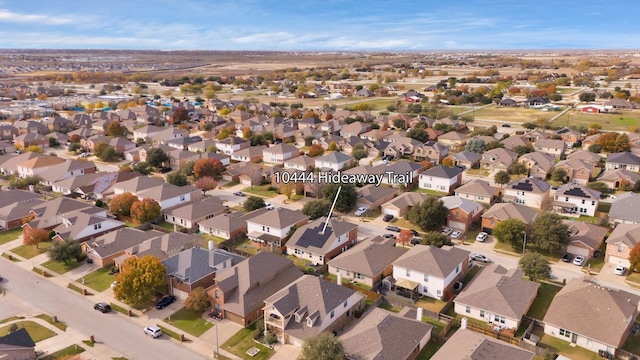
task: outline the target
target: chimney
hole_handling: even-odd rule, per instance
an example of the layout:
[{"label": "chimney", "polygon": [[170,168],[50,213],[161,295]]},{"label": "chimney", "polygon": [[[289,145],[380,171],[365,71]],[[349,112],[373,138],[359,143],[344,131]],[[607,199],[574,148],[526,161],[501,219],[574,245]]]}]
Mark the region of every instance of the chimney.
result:
[{"label": "chimney", "polygon": [[210,240],[208,242],[208,249],[210,250],[214,250],[215,246],[214,248],[214,241]]},{"label": "chimney", "polygon": [[461,320],[460,324],[460,328],[462,329],[466,329],[467,327],[467,318],[465,317],[464,316]]},{"label": "chimney", "polygon": [[342,284],[342,275],[339,271],[337,274],[337,285],[341,286]]},{"label": "chimney", "polygon": [[416,320],[422,322],[423,312],[423,308],[421,307],[417,307],[416,312]]}]

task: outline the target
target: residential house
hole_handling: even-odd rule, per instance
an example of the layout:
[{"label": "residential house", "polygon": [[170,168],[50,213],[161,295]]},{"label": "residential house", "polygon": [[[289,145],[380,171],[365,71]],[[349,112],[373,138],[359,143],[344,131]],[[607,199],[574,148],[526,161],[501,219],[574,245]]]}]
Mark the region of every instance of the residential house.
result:
[{"label": "residential house", "polygon": [[440,165],[438,165],[422,172],[419,176],[419,188],[450,194],[461,185],[463,169],[459,167],[451,167]]},{"label": "residential house", "polygon": [[17,128],[20,135],[28,133],[40,134],[45,135],[50,132],[46,124],[39,122],[33,121],[19,120],[14,123],[14,126]]},{"label": "residential house", "polygon": [[35,157],[21,163],[17,165],[17,169],[19,177],[25,178],[31,176],[40,175],[56,166],[58,166],[67,161],[61,157],[45,155],[43,156]]},{"label": "residential house", "polygon": [[545,132],[544,130],[540,130],[536,129],[537,130],[533,130],[529,131],[522,135],[525,140],[531,143],[535,143],[537,141],[550,138],[550,133]]},{"label": "residential house", "polygon": [[14,137],[14,146],[20,148],[25,149],[30,146],[37,146],[43,149],[48,148],[50,144],[49,137],[36,133],[27,133]]},{"label": "residential house", "polygon": [[87,203],[66,197],[58,197],[33,207],[30,212],[35,218],[21,227],[25,228],[40,229],[45,229],[49,230],[62,223],[64,215],[77,211],[82,210],[100,212],[104,211],[104,210]]},{"label": "residential house", "polygon": [[340,331],[356,318],[356,313],[360,314],[364,310],[365,296],[359,292],[315,276],[303,275],[288,286],[265,299],[264,314],[265,330],[273,333],[281,344],[292,344],[298,347],[302,347],[304,340],[322,332]]},{"label": "residential house", "polygon": [[473,223],[477,223],[480,220],[484,207],[472,200],[456,196],[447,196],[440,198],[444,205],[449,211],[446,222],[448,227],[460,230],[464,232],[470,229]]},{"label": "residential house", "polygon": [[368,184],[357,190],[358,194],[357,205],[359,207],[363,206],[368,208],[372,210],[380,208],[383,204],[391,200],[398,194],[398,190],[390,187],[379,187],[374,184]]},{"label": "residential house", "polygon": [[128,227],[124,227],[116,230],[108,232],[91,240],[87,241],[81,245],[83,252],[96,264],[101,267],[107,267],[115,265],[115,258],[124,254],[127,249],[140,244],[147,240],[164,235],[165,233],[153,230],[149,231],[144,231],[137,229]]},{"label": "residential house", "polygon": [[553,210],[563,215],[575,216],[578,217],[583,215],[590,216],[595,216],[599,204],[600,192],[593,190],[581,185],[573,184],[565,184],[557,189],[554,196],[554,200],[552,204]]},{"label": "residential house", "polygon": [[459,149],[465,146],[467,142],[468,138],[467,136],[459,132],[455,131],[451,131],[437,137],[437,142],[451,149]]},{"label": "residential house", "polygon": [[117,256],[113,259],[117,268],[121,269],[126,260],[132,257],[139,258],[146,255],[151,255],[162,261],[177,253],[193,247],[198,247],[202,242],[202,237],[194,234],[187,234],[179,232],[171,232],[162,234],[143,241],[126,249],[123,254]]},{"label": "residential house", "polygon": [[150,176],[139,176],[126,181],[120,182],[114,187],[114,195],[119,195],[123,193],[128,192],[134,194],[141,192],[154,187],[160,186],[165,183],[163,179],[158,178]]},{"label": "residential house", "polygon": [[457,314],[508,329],[512,329],[514,333],[519,327],[523,318],[528,311],[537,295],[540,283],[524,280],[524,273],[518,269],[507,269],[500,265],[493,264],[482,268],[478,274],[465,287],[455,299],[454,304],[454,310]]},{"label": "residential house", "polygon": [[499,141],[501,142],[499,143],[503,144],[504,148],[510,150],[514,150],[514,148],[519,147],[526,147],[531,144],[528,140],[521,136],[510,136],[505,139]]},{"label": "residential house", "polygon": [[[261,166],[253,163],[241,162],[233,165],[228,166],[222,174],[223,180],[231,182],[236,181],[240,181],[241,176],[246,175],[254,175],[259,178],[254,182],[250,183],[252,185],[258,185],[261,181],[264,170]],[[260,180],[260,182],[256,181]]]},{"label": "residential house", "polygon": [[286,244],[287,254],[310,261],[313,264],[317,264],[324,265],[329,260],[353,246],[357,242],[358,225],[345,221],[343,221],[332,218],[327,221],[327,217],[320,217],[307,224],[303,225],[295,231]]},{"label": "residential house", "polygon": [[308,171],[313,169],[315,165],[315,159],[308,157],[307,155],[303,155],[289,159],[284,162],[284,169],[292,169],[302,171]]},{"label": "residential house", "polygon": [[27,331],[25,327],[21,327],[12,332],[8,332],[5,336],[0,336],[0,355],[4,359],[9,360],[13,359],[18,360],[34,360],[38,359],[35,349],[36,345],[35,343]]},{"label": "residential house", "polygon": [[197,228],[199,223],[204,220],[209,219],[222,214],[228,211],[228,206],[224,205],[221,200],[215,197],[209,197],[188,204],[176,207],[163,211],[164,220],[169,223],[174,224],[174,228],[178,228],[180,227],[188,229]]},{"label": "residential house", "polygon": [[431,358],[431,360],[472,359],[498,359],[521,360],[533,360],[535,353],[531,352],[519,347],[495,338],[467,329],[458,329]]},{"label": "residential house", "polygon": [[18,174],[18,165],[23,163],[34,158],[47,156],[40,153],[26,152],[21,154],[15,155],[10,155],[6,154],[4,155],[0,155],[0,174],[7,175]]},{"label": "residential house", "polygon": [[215,139],[202,139],[204,140],[198,142],[192,143],[187,145],[187,150],[192,152],[196,152],[204,153],[208,151],[207,149],[209,149],[212,145],[215,146],[217,140]]},{"label": "residential house", "polygon": [[263,314],[264,300],[302,277],[303,273],[296,267],[292,261],[283,256],[268,252],[260,252],[256,255],[252,256],[228,269],[217,273],[214,285],[206,291],[211,303],[212,310],[223,318],[246,327],[259,319]]},{"label": "residential house", "polygon": [[[598,284],[580,279],[572,279],[554,297],[544,317],[544,333],[594,352],[598,353],[602,351],[615,357],[616,350],[621,347],[627,337],[637,315],[640,296],[621,290],[606,288]],[[588,308],[588,317],[584,315]]]},{"label": "residential house", "polygon": [[167,275],[169,283],[169,292],[180,299],[186,299],[193,290],[199,287],[206,289],[210,287],[215,283],[216,275],[228,269],[244,260],[244,257],[231,253],[221,249],[205,249],[198,247],[194,247],[179,252],[161,261],[167,270]]},{"label": "residential house", "polygon": [[1,123],[0,126],[0,139],[3,140],[10,140],[19,135],[18,129],[14,126],[6,123]]},{"label": "residential house", "polygon": [[640,212],[636,210],[640,208],[640,195],[632,193],[621,194],[619,198],[612,202],[609,214],[609,219],[615,224],[640,224]]},{"label": "residential house", "polygon": [[52,183],[52,190],[55,192],[60,192],[66,195],[79,195],[81,198],[91,200],[104,199],[114,195],[114,188],[117,183],[128,180],[141,175],[135,172],[122,171],[120,172],[108,172],[90,173],[82,175],[70,177]]},{"label": "residential house", "polygon": [[597,180],[606,184],[608,188],[615,190],[617,189],[632,188],[640,181],[640,174],[624,169],[610,169],[604,171],[598,176]]},{"label": "residential house", "polygon": [[123,222],[108,217],[106,210],[94,207],[60,215],[63,222],[52,230],[57,234],[52,239],[60,241],[74,241],[80,243],[103,234],[125,226]]},{"label": "residential house", "polygon": [[42,178],[42,183],[50,186],[54,183],[71,177],[75,177],[87,174],[92,174],[96,172],[96,167],[94,163],[90,161],[74,160],[66,159],[63,163],[49,167],[46,171],[42,171],[39,176]]},{"label": "residential house", "polygon": [[198,223],[199,232],[202,233],[216,236],[226,240],[238,238],[246,234],[247,228],[247,219],[242,212],[233,212],[231,213],[225,213],[212,217],[213,218],[203,220]]},{"label": "residential house", "polygon": [[590,179],[594,168],[594,164],[577,159],[572,159],[568,158],[565,160],[561,160],[555,165],[555,169],[562,169],[567,173],[565,180],[569,182],[586,186]]},{"label": "residential house", "polygon": [[287,209],[281,207],[271,211],[267,210],[252,218],[247,220],[247,237],[253,241],[263,244],[267,244],[271,246],[273,250],[284,246],[283,240],[289,235],[289,231],[294,227],[298,228],[308,223],[309,217],[305,215],[300,211]]},{"label": "residential house", "polygon": [[631,250],[640,242],[640,224],[618,224],[606,240],[606,252],[605,261],[614,264],[620,264],[628,268],[630,267],[630,263],[629,259]]},{"label": "residential house", "polygon": [[[339,338],[344,348],[346,359],[372,360],[381,359],[414,360],[431,338],[432,326],[423,322],[422,319],[411,318],[380,308],[375,308],[368,312],[356,323],[341,334]],[[412,310],[412,314],[417,312]]]},{"label": "residential house", "polygon": [[315,168],[326,170],[340,171],[340,170],[351,167],[355,164],[356,160],[351,156],[338,151],[334,151],[327,154],[314,158],[314,164]]},{"label": "residential house", "polygon": [[517,160],[526,166],[529,171],[529,176],[536,177],[542,179],[546,179],[551,173],[554,167],[554,156],[546,154],[542,152],[533,152],[524,154]]},{"label": "residential house", "polygon": [[249,162],[258,163],[262,161],[263,153],[264,150],[268,148],[264,144],[259,146],[254,146],[244,149],[236,151],[231,154],[231,159],[235,161],[244,162]]},{"label": "residential house", "polygon": [[501,170],[507,170],[511,164],[515,162],[517,158],[517,153],[513,151],[507,149],[501,148],[497,148],[485,152],[482,156],[482,158],[480,161],[480,166],[485,169],[490,171]]},{"label": "residential house", "polygon": [[367,132],[371,131],[372,128],[370,124],[358,121],[356,121],[349,124],[343,126],[340,131],[340,136],[345,137],[353,136],[357,137]]},{"label": "residential house", "polygon": [[[574,159],[581,160],[596,167],[600,166],[601,161],[602,159],[601,155],[591,152],[587,150],[578,150],[571,153],[566,156],[567,159]],[[584,142],[583,145],[584,147]]]},{"label": "residential house", "polygon": [[394,134],[394,130],[389,130],[375,129],[360,135],[360,138],[371,141],[380,141],[393,134]]},{"label": "residential house", "polygon": [[216,141],[215,145],[218,150],[224,154],[230,155],[237,151],[249,148],[251,144],[248,140],[235,136],[231,136],[224,139]]},{"label": "residential house", "polygon": [[548,204],[550,189],[550,185],[541,179],[533,178],[524,178],[520,179],[515,179],[505,186],[503,200],[508,202],[512,202],[534,208],[539,209],[545,208]]},{"label": "residential house", "polygon": [[580,141],[582,137],[581,133],[575,130],[565,127],[564,127],[554,132],[556,133],[555,134],[561,137],[567,147],[571,147]]},{"label": "residential house", "polygon": [[[434,164],[439,164],[449,153],[449,149],[445,146],[437,142],[431,141],[426,141],[428,142],[414,146],[412,151],[408,154],[414,158],[414,160],[419,161],[428,161]],[[384,155],[389,155],[386,150]]]},{"label": "residential house", "polygon": [[446,245],[440,248],[423,245],[415,245],[393,263],[393,277],[396,281],[394,286],[403,293],[409,293],[411,297],[418,295],[439,299],[450,299],[454,283],[462,278],[469,268],[469,258],[470,252],[460,248]]},{"label": "residential house", "polygon": [[413,192],[405,192],[393,199],[388,201],[381,205],[381,209],[383,214],[388,214],[393,216],[396,218],[400,218],[406,215],[410,210],[414,206],[423,202],[429,196],[421,193]]},{"label": "residential house", "polygon": [[360,242],[348,251],[340,254],[328,262],[328,269],[329,273],[338,277],[343,281],[346,280],[372,287],[377,285],[386,277],[392,275],[393,270],[392,263],[400,257],[406,251],[401,248],[395,248],[395,239],[385,239],[380,236]]},{"label": "residential house", "polygon": [[45,201],[43,195],[27,191],[15,189],[10,189],[8,190],[0,191],[0,229],[5,230],[21,227],[23,224],[23,219],[27,218],[30,214],[31,209],[34,207],[41,206]]},{"label": "residential house", "polygon": [[532,224],[538,213],[536,209],[512,203],[496,203],[482,215],[482,231],[491,234],[497,225],[502,221],[513,218],[517,219],[528,225]]},{"label": "residential house", "polygon": [[563,223],[567,225],[571,235],[569,244],[567,246],[566,252],[576,255],[584,256],[586,258],[592,258],[595,251],[600,249],[609,230],[604,227],[580,221],[563,220]]},{"label": "residential house", "polygon": [[608,155],[606,159],[605,168],[606,170],[615,169],[625,169],[631,171],[636,172],[640,171],[640,157],[630,152],[620,152],[618,153],[613,153]]},{"label": "residential house", "polygon": [[475,202],[490,205],[498,198],[500,192],[500,188],[491,186],[489,182],[479,179],[475,179],[464,184],[456,189],[454,193],[455,196],[471,200]]},{"label": "residential house", "polygon": [[477,153],[471,152],[465,150],[460,152],[452,154],[446,157],[446,159],[451,159],[453,166],[460,167],[464,167],[468,169],[474,168],[478,168],[480,164],[480,160],[482,159],[482,155]]},{"label": "residential house", "polygon": [[275,145],[271,146],[263,150],[263,160],[265,163],[278,164],[283,164],[285,161],[295,157],[300,156],[300,150],[294,146],[282,143]]},{"label": "residential house", "polygon": [[401,160],[391,163],[384,164],[384,163],[371,168],[372,173],[384,175],[381,183],[395,188],[402,187],[411,189],[417,186],[420,173],[424,170],[424,165],[414,162]]},{"label": "residential house", "polygon": [[178,186],[166,183],[141,191],[134,193],[140,200],[147,198],[155,199],[160,205],[163,210],[169,209],[181,205],[190,203],[202,199],[202,190],[190,185],[182,186]]}]

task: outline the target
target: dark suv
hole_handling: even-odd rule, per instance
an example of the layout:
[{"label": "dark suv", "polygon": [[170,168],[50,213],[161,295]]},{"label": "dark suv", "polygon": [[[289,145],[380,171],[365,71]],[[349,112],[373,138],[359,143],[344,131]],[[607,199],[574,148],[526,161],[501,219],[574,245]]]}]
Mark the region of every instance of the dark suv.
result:
[{"label": "dark suv", "polygon": [[103,313],[107,313],[111,311],[111,307],[109,304],[102,302],[101,302],[94,305],[94,309],[97,310],[101,311]]},{"label": "dark suv", "polygon": [[160,301],[159,301],[156,303],[155,308],[158,309],[162,309],[176,301],[176,297],[172,295],[171,295],[163,297]]},{"label": "dark suv", "polygon": [[389,231],[395,232],[399,232],[402,230],[399,227],[391,225],[390,225],[386,227],[386,230]]}]

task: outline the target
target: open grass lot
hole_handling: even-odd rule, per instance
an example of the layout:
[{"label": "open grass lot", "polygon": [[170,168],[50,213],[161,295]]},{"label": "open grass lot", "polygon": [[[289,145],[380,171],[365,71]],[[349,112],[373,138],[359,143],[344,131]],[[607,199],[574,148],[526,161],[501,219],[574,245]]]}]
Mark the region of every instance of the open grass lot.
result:
[{"label": "open grass lot", "polygon": [[539,288],[538,293],[527,313],[527,317],[528,316],[542,321],[552,301],[555,296],[562,288],[558,286],[547,283],[541,283],[541,285]]},{"label": "open grass lot", "polygon": [[423,296],[416,302],[416,306],[435,312],[440,312],[444,307],[446,303],[446,302],[436,299],[424,296]]},{"label": "open grass lot", "polygon": [[390,223],[401,228],[403,228],[415,230],[419,232],[423,232],[422,231],[418,226],[414,225],[408,221],[403,218],[394,218]]},{"label": "open grass lot", "polygon": [[19,228],[3,231],[0,232],[0,245],[2,245],[6,243],[14,240],[18,238],[22,233],[22,228],[19,227]]},{"label": "open grass lot", "polygon": [[[269,358],[274,354],[274,350],[268,348],[253,341],[253,332],[255,329],[255,324],[239,331],[220,346],[222,349],[226,350],[243,359],[249,360],[253,359],[258,360],[265,360]],[[246,351],[252,347],[260,349],[259,353],[253,357],[246,354]]]},{"label": "open grass lot", "polygon": [[592,124],[600,124],[604,130],[611,130],[628,131],[632,127],[636,127],[640,126],[640,111],[625,111],[613,114],[602,113],[598,114],[591,114],[574,111],[571,111],[567,114],[565,114],[555,122],[560,122],[556,125],[567,125],[567,116],[568,114],[568,122],[569,126],[583,126],[588,127]]},{"label": "open grass lot", "polygon": [[59,274],[63,274],[82,265],[82,261],[72,261],[68,263],[57,261],[50,260],[42,264],[42,266]]},{"label": "open grass lot", "polygon": [[83,347],[76,345],[70,345],[70,346],[51,354],[41,358],[43,360],[55,360],[68,359],[73,358],[73,356],[81,353],[85,351]]},{"label": "open grass lot", "polygon": [[249,187],[246,188],[242,191],[248,194],[260,196],[270,198],[275,196],[278,195],[276,191],[268,189],[272,186],[268,184],[265,185],[261,185]]},{"label": "open grass lot", "polygon": [[52,246],[52,242],[44,242],[39,244],[38,248],[32,245],[28,245],[24,244],[10,250],[12,252],[15,254],[27,259],[30,259],[46,252],[48,248]]},{"label": "open grass lot", "polygon": [[215,244],[219,244],[227,240],[225,239],[214,235],[206,234],[201,234],[201,235],[204,239],[203,245],[204,247],[208,246],[207,243],[210,240],[214,241]]},{"label": "open grass lot", "polygon": [[63,331],[66,331],[67,326],[65,323],[58,321],[54,321],[53,317],[50,316],[45,314],[39,314],[41,315],[37,315],[36,317],[44,320],[53,325],[59,329]]},{"label": "open grass lot", "polygon": [[[114,276],[109,274],[109,268],[102,268],[95,271],[84,276],[84,285],[85,285],[98,292],[101,292],[108,289],[114,280]],[[82,278],[80,278],[75,281],[82,283]]]},{"label": "open grass lot", "polygon": [[174,313],[164,320],[166,322],[178,328],[187,333],[196,337],[200,336],[213,327],[213,323],[207,321],[202,318],[201,313],[183,308]]},{"label": "open grass lot", "polygon": [[157,225],[161,227],[162,227],[171,231],[175,230],[174,229],[174,224],[169,223],[165,221],[162,222]]},{"label": "open grass lot", "polygon": [[506,122],[517,122],[521,123],[530,122],[535,122],[539,120],[546,120],[548,121],[560,112],[554,111],[542,111],[537,109],[523,108],[514,108],[490,106],[480,109],[474,111],[475,120],[477,121],[488,120]]},{"label": "open grass lot", "polygon": [[[34,342],[36,343],[43,340],[47,339],[56,335],[56,333],[37,323],[32,321],[21,321],[16,323],[19,328],[25,328]],[[4,336],[8,334],[11,326],[10,324],[0,328],[0,336]]]}]

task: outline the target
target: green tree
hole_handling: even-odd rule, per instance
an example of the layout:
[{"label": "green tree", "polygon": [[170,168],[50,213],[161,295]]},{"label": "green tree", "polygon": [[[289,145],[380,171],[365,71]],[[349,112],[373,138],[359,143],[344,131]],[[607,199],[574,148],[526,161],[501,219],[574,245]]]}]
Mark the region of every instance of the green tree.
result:
[{"label": "green tree", "polygon": [[60,145],[58,141],[53,137],[49,137],[49,146],[53,148],[55,148],[59,146]]},{"label": "green tree", "polygon": [[361,143],[357,143],[353,148],[351,156],[352,156],[356,159],[358,166],[359,164],[361,159],[366,158],[368,154],[368,153],[363,144]]},{"label": "green tree", "polygon": [[302,350],[297,360],[316,360],[320,359],[325,360],[341,360],[345,359],[345,355],[344,348],[339,339],[329,332],[323,332],[310,337],[305,340]]},{"label": "green tree", "polygon": [[157,292],[164,293],[167,291],[166,268],[158,258],[152,255],[145,255],[139,258],[137,257],[131,257],[125,260],[120,273],[115,276],[116,284],[113,289],[114,295],[118,300],[123,301],[132,306],[137,307],[145,304],[151,301],[155,296]]},{"label": "green tree", "polygon": [[166,153],[163,149],[159,148],[152,148],[147,152],[146,161],[147,163],[156,168],[158,168],[162,167],[164,163],[166,163],[169,159],[168,155]]},{"label": "green tree", "polygon": [[497,184],[501,185],[502,189],[502,186],[508,184],[511,180],[510,176],[509,175],[506,171],[502,170],[499,170],[494,176],[494,182]]},{"label": "green tree", "polygon": [[406,133],[406,136],[423,143],[429,141],[429,137],[428,133],[423,129],[425,128],[414,128],[412,129]]},{"label": "green tree", "polygon": [[61,262],[68,264],[74,261],[79,261],[83,256],[81,247],[79,243],[71,241],[55,241],[53,245],[48,249],[48,254],[51,260]]},{"label": "green tree", "polygon": [[524,164],[517,162],[511,165],[508,170],[510,174],[518,175],[518,176],[522,175],[526,175],[528,173],[528,169]]},{"label": "green tree", "polygon": [[465,150],[471,152],[482,154],[485,150],[486,149],[486,145],[484,140],[480,138],[471,138],[467,143],[465,147]]},{"label": "green tree", "polygon": [[131,217],[136,220],[140,223],[145,223],[154,219],[161,215],[161,206],[156,200],[149,198],[144,199],[140,200],[133,203],[130,210]]},{"label": "green tree", "polygon": [[588,152],[589,151],[593,153],[600,153],[602,150],[602,145],[593,143],[595,144],[591,144],[588,148]]},{"label": "green tree", "polygon": [[246,212],[250,212],[261,208],[266,207],[266,205],[264,201],[261,197],[253,196],[249,196],[245,201],[243,204],[243,208]]},{"label": "green tree", "polygon": [[432,196],[428,196],[423,202],[412,207],[407,215],[407,219],[413,224],[420,227],[424,231],[430,231],[435,230],[444,225],[449,211],[444,205],[441,200]]},{"label": "green tree", "polygon": [[579,97],[580,101],[585,102],[591,102],[595,101],[596,97],[596,94],[592,92],[584,92],[579,95]]},{"label": "green tree", "polygon": [[492,141],[486,144],[486,146],[485,150],[487,151],[492,150],[498,148],[504,148],[504,144],[496,140],[497,141]]},{"label": "green tree", "polygon": [[597,182],[589,182],[587,185],[588,188],[605,194],[613,192],[612,191],[605,183],[600,181],[595,181]]},{"label": "green tree", "polygon": [[153,170],[152,166],[147,162],[143,161],[138,163],[132,167],[132,170],[138,172],[143,175],[147,175],[151,173]]},{"label": "green tree", "polygon": [[311,220],[313,220],[323,216],[328,216],[332,204],[330,200],[320,199],[318,200],[313,200],[308,202],[304,205],[302,209],[302,213],[310,217]]},{"label": "green tree", "polygon": [[345,213],[351,211],[355,207],[357,200],[358,195],[354,184],[341,184],[331,183],[325,185],[322,189],[322,197],[328,201],[333,202],[333,201],[338,190],[338,188],[342,187],[340,193],[336,202],[335,209],[341,212]]},{"label": "green tree", "polygon": [[185,300],[185,307],[190,310],[200,313],[204,312],[210,305],[210,301],[208,295],[203,287],[197,287],[190,292],[188,296]]},{"label": "green tree", "polygon": [[82,148],[80,144],[80,143],[75,142],[77,143],[71,143],[69,146],[69,152],[75,153]]},{"label": "green tree", "polygon": [[534,221],[531,228],[531,232],[530,236],[531,240],[539,249],[548,251],[553,253],[562,250],[569,243],[570,239],[569,229],[567,225],[563,223],[561,218],[557,214],[545,212],[539,215]]},{"label": "green tree", "polygon": [[124,216],[130,216],[132,204],[139,200],[136,196],[128,192],[126,192],[115,196],[109,203],[109,209],[111,213],[117,216],[123,215]]},{"label": "green tree", "polygon": [[183,108],[178,108],[174,110],[174,113],[172,117],[173,124],[176,125],[180,124],[189,120],[189,115],[187,109]]},{"label": "green tree", "polygon": [[120,156],[121,154],[116,151],[112,146],[108,145],[101,151],[101,152],[98,156],[101,160],[105,162],[109,162],[117,160]]},{"label": "green tree", "polygon": [[440,232],[435,231],[431,231],[424,234],[421,239],[421,243],[424,245],[428,245],[436,247],[441,247],[444,245],[452,245],[451,239],[446,235]]},{"label": "green tree", "polygon": [[493,235],[499,242],[511,245],[514,250],[518,250],[522,247],[524,239],[524,233],[526,230],[526,226],[521,220],[513,218],[509,218],[499,222],[493,231]]},{"label": "green tree", "polygon": [[557,168],[552,172],[551,179],[552,180],[558,182],[566,183],[568,179],[567,178],[567,173],[565,169],[563,168]]},{"label": "green tree", "polygon": [[524,273],[532,281],[537,281],[546,280],[550,278],[551,272],[551,268],[548,260],[542,255],[536,252],[529,251],[523,255],[520,259],[518,263],[520,268]]},{"label": "green tree", "polygon": [[180,170],[184,175],[189,176],[193,176],[193,169],[195,164],[195,160],[194,160],[187,162]]},{"label": "green tree", "polygon": [[183,186],[188,185],[188,181],[187,176],[180,171],[179,172],[175,172],[170,174],[166,177],[166,182],[177,186]]},{"label": "green tree", "polygon": [[528,145],[524,146],[520,145],[519,146],[515,146],[513,149],[517,154],[518,157],[528,153],[534,152],[535,150],[532,145]]},{"label": "green tree", "polygon": [[107,136],[114,137],[121,137],[126,135],[127,134],[127,130],[125,126],[121,125],[118,121],[112,121],[107,125],[106,134]]},{"label": "green tree", "polygon": [[94,145],[93,150],[94,154],[99,157],[101,157],[102,153],[106,148],[111,146],[104,142],[98,142],[98,143]]}]

